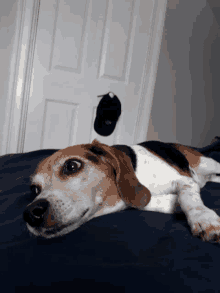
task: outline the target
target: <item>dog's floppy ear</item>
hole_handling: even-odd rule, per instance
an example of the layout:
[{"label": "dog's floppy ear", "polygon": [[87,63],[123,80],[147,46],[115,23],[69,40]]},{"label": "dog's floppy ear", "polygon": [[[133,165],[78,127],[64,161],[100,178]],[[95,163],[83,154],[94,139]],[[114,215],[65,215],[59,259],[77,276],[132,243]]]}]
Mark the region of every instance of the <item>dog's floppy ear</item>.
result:
[{"label": "dog's floppy ear", "polygon": [[96,140],[94,140],[88,149],[96,155],[100,157],[105,162],[111,165],[114,169],[116,173],[116,181],[118,192],[121,198],[129,205],[138,208],[142,208],[148,204],[150,200],[151,196],[150,191],[144,186],[139,182],[134,172],[130,158],[125,154],[121,151],[113,147],[108,146],[100,143]]}]

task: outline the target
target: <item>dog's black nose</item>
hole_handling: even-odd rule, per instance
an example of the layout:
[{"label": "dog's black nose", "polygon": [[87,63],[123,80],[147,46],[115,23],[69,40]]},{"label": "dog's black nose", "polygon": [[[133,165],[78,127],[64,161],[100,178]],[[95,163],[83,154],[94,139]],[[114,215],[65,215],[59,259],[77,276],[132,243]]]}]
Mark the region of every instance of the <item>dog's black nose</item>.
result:
[{"label": "dog's black nose", "polygon": [[45,216],[47,215],[47,211],[49,207],[49,202],[45,199],[41,199],[34,202],[29,206],[26,208],[23,214],[23,218],[25,222],[26,222],[33,227],[39,227],[44,221]]}]

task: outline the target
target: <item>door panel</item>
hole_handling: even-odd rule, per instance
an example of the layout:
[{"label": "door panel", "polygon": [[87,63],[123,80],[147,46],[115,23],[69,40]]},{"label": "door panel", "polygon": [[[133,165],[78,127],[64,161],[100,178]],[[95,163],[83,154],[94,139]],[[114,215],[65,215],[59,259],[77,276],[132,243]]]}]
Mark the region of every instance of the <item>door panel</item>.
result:
[{"label": "door panel", "polygon": [[[42,0],[40,7],[31,87],[25,135],[24,151],[51,148],[63,148],[71,145],[91,142],[94,138],[109,145],[116,143],[133,144],[134,140],[140,100],[143,98],[146,72],[151,65],[149,57],[155,14],[157,10],[158,1],[148,0],[120,0],[95,0],[91,1],[63,0],[58,1],[52,0]],[[100,100],[97,96],[110,91],[114,92],[120,100],[122,105],[122,113],[115,130],[112,135],[105,137],[100,136],[94,131],[93,127],[97,106]]]}]

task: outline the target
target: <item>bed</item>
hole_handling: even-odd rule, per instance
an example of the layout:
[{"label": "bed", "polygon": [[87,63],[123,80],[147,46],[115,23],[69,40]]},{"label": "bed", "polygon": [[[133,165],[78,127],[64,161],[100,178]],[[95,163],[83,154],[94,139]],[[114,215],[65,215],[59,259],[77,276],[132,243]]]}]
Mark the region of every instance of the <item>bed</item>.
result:
[{"label": "bed", "polygon": [[[172,292],[219,292],[220,288],[219,268],[220,260],[220,244],[203,242],[198,238],[192,236],[184,214],[180,213],[171,215],[154,212],[146,212],[130,209],[96,218],[90,221],[71,233],[62,237],[50,239],[36,238],[30,235],[23,220],[22,214],[27,204],[33,200],[29,187],[29,177],[34,171],[39,162],[56,151],[50,149],[18,154],[7,155],[0,157],[0,277],[1,292],[55,292],[85,292],[95,290],[94,292]],[[203,201],[209,208],[213,208],[220,216],[220,183],[207,183],[201,192]],[[198,150],[220,162],[220,142],[219,137],[212,145]]]}]

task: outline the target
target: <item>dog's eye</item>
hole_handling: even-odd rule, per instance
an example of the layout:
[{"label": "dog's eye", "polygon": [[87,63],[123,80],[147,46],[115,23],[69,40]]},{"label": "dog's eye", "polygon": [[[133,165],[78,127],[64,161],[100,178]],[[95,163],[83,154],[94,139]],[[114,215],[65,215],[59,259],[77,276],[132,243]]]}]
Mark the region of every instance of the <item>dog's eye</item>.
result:
[{"label": "dog's eye", "polygon": [[35,195],[39,195],[41,191],[41,188],[40,187],[36,185],[32,185],[30,188],[32,193]]},{"label": "dog's eye", "polygon": [[70,160],[66,162],[64,166],[63,173],[68,175],[69,174],[75,173],[76,172],[80,169],[82,165],[81,162],[80,162],[76,160]]}]

